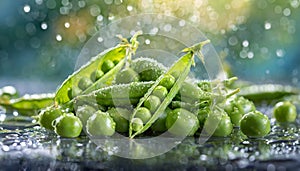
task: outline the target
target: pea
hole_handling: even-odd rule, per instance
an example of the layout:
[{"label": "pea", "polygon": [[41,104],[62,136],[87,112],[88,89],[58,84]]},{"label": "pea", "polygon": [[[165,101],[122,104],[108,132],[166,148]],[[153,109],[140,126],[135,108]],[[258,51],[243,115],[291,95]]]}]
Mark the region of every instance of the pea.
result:
[{"label": "pea", "polygon": [[122,70],[116,75],[116,83],[126,83],[135,82],[139,81],[139,77],[138,73],[136,73],[133,69],[129,68],[126,68]]},{"label": "pea", "polygon": [[156,87],[155,88],[152,93],[154,95],[160,98],[160,100],[162,100],[167,96],[168,92],[167,88],[163,86],[160,86],[160,85]]},{"label": "pea", "polygon": [[128,121],[130,113],[130,111],[128,109],[124,108],[112,108],[107,111],[107,112],[113,119],[116,124],[116,126],[115,130],[118,132],[125,133],[123,132],[128,132],[129,125],[129,121]]},{"label": "pea", "polygon": [[115,132],[116,123],[114,121],[109,115],[110,114],[100,111],[98,111],[92,115],[87,121],[86,129],[88,134],[91,136],[112,136]]},{"label": "pea", "polygon": [[83,127],[84,129],[87,123],[87,121],[91,115],[93,115],[96,111],[96,109],[91,106],[87,105],[81,105],[83,106],[79,106],[76,111],[76,115],[81,121],[83,125]]},{"label": "pea", "polygon": [[233,126],[231,122],[230,117],[224,112],[221,116],[221,117],[216,129],[215,130],[213,134],[213,136],[224,137],[225,137],[231,134],[232,130],[233,130]]},{"label": "pea", "polygon": [[175,82],[175,79],[172,75],[168,74],[166,75],[162,78],[162,79],[159,84],[160,85],[166,87],[169,91],[171,89]]},{"label": "pea", "polygon": [[105,60],[102,65],[101,68],[101,70],[105,73],[106,73],[114,67],[116,65],[112,62],[114,61],[109,60]]},{"label": "pea", "polygon": [[75,116],[71,113],[66,113],[57,118],[52,122],[52,124],[54,127],[54,129],[55,133],[62,137],[72,138],[77,137],[79,136],[82,130],[82,124],[79,118]]},{"label": "pea", "polygon": [[90,79],[94,82],[101,78],[104,74],[102,70],[96,70],[92,72],[90,76]]},{"label": "pea", "polygon": [[152,95],[150,95],[144,102],[144,106],[149,109],[151,113],[154,113],[157,108],[158,108],[161,103],[160,99],[159,98],[159,97]]},{"label": "pea", "polygon": [[142,129],[143,125],[143,121],[139,118],[133,118],[132,121],[132,127],[133,131],[138,131]]},{"label": "pea", "polygon": [[297,114],[296,107],[295,105],[288,101],[282,101],[284,102],[280,102],[276,103],[276,104],[273,109],[273,115],[275,118],[277,122],[294,122],[296,118]]},{"label": "pea", "polygon": [[54,127],[52,125],[53,120],[54,120],[63,114],[63,113],[60,108],[51,108],[49,107],[44,110],[43,109],[39,115],[39,122],[40,126],[44,127],[45,128],[50,130],[54,130]]},{"label": "pea", "polygon": [[206,107],[202,107],[204,108],[199,109],[197,117],[199,121],[200,126],[204,126],[204,125],[209,113],[210,113],[210,107],[208,106]]},{"label": "pea", "polygon": [[67,94],[69,99],[72,99],[81,93],[81,91],[78,87],[74,86],[72,88],[68,88],[67,92],[68,90],[68,94]]},{"label": "pea", "polygon": [[140,118],[143,122],[143,123],[147,123],[147,122],[151,117],[151,112],[145,107],[142,107],[138,108],[135,116],[136,118]]},{"label": "pea", "polygon": [[166,122],[167,114],[172,111],[171,109],[167,108],[157,119],[153,124],[151,127],[152,131],[163,132],[167,131],[166,124]]},{"label": "pea", "polygon": [[269,118],[265,115],[258,111],[254,111],[248,113],[243,116],[240,122],[240,128],[243,134],[244,134],[249,137],[262,137],[266,135],[270,132],[270,122]]},{"label": "pea", "polygon": [[166,120],[166,127],[170,133],[180,136],[192,136],[198,130],[199,126],[199,122],[197,117],[192,113],[182,108],[178,108],[172,111],[173,112],[168,113]]},{"label": "pea", "polygon": [[79,81],[78,83],[78,87],[82,90],[84,90],[93,84],[91,80],[90,79],[86,77],[82,77]]}]

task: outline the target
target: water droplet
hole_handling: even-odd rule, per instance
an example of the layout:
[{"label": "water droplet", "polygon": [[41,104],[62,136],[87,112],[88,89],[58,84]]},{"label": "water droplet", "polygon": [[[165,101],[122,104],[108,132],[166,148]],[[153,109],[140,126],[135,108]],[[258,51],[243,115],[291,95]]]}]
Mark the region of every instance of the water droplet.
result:
[{"label": "water droplet", "polygon": [[164,31],[168,32],[171,31],[172,27],[171,24],[166,24],[164,27]]},{"label": "water droplet", "polygon": [[127,8],[128,11],[132,11],[133,9],[134,8],[130,5],[128,5]]},{"label": "water droplet", "polygon": [[25,25],[27,26],[25,28],[28,34],[33,35],[35,34],[36,30],[36,28],[34,24],[33,23],[29,23]]},{"label": "water droplet", "polygon": [[113,2],[113,0],[104,0],[104,1],[107,5],[111,5]]},{"label": "water droplet", "polygon": [[277,49],[276,51],[276,55],[279,57],[283,57],[285,55],[285,51],[282,49]]},{"label": "water droplet", "polygon": [[78,6],[81,8],[85,7],[86,4],[85,1],[78,1]]},{"label": "water droplet", "polygon": [[282,11],[282,10],[281,6],[275,6],[274,11],[276,14],[280,14]]},{"label": "water droplet", "polygon": [[10,150],[9,146],[5,145],[4,146],[3,144],[2,149],[4,152],[8,152]]},{"label": "water droplet", "polygon": [[283,11],[283,15],[286,16],[290,16],[291,14],[291,10],[289,8],[285,8]]},{"label": "water droplet", "polygon": [[35,0],[36,4],[41,5],[43,2],[43,0]]},{"label": "water droplet", "polygon": [[102,15],[98,15],[100,16],[97,16],[97,21],[102,21],[103,20],[103,16]]},{"label": "water droplet", "polygon": [[185,20],[180,20],[179,22],[179,26],[183,27],[185,24]]},{"label": "water droplet", "polygon": [[254,57],[254,53],[250,51],[251,52],[248,52],[247,56],[250,60],[251,59]]},{"label": "water droplet", "polygon": [[270,70],[266,70],[265,72],[267,75],[270,74]]},{"label": "water droplet", "polygon": [[265,25],[264,26],[266,30],[272,29],[271,28],[271,23],[269,22],[265,22]]},{"label": "water droplet", "polygon": [[98,37],[97,40],[100,44],[103,40],[103,38],[102,37]]},{"label": "water droplet", "polygon": [[47,23],[43,22],[42,24],[41,22],[41,28],[44,30],[46,30],[48,27]]},{"label": "water droplet", "polygon": [[23,9],[25,13],[29,13],[31,9],[32,8],[28,5],[25,5],[23,8]]},{"label": "water droplet", "polygon": [[247,51],[243,50],[240,52],[240,57],[242,58],[246,58],[247,56]]},{"label": "water droplet", "polygon": [[90,14],[95,17],[99,15],[101,12],[100,8],[98,7],[100,6],[94,5],[91,7],[90,8]]},{"label": "water droplet", "polygon": [[249,41],[245,40],[242,42],[243,47],[248,47],[249,45]]},{"label": "water droplet", "polygon": [[65,6],[69,5],[69,0],[62,0],[61,2],[63,6]]},{"label": "water droplet", "polygon": [[151,42],[149,39],[146,39],[145,42],[145,44],[149,45]]},{"label": "water droplet", "polygon": [[298,8],[300,4],[300,2],[297,0],[292,0],[291,3],[290,3],[293,8]]},{"label": "water droplet", "polygon": [[56,6],[56,1],[54,0],[48,0],[46,4],[49,9],[54,9]]},{"label": "water droplet", "polygon": [[228,39],[228,43],[232,46],[234,46],[238,43],[238,39],[234,36],[233,36]]},{"label": "water droplet", "polygon": [[56,40],[58,41],[62,41],[62,36],[59,34],[56,35]]},{"label": "water droplet", "polygon": [[70,23],[68,22],[67,22],[64,24],[65,28],[69,28],[70,27]]}]

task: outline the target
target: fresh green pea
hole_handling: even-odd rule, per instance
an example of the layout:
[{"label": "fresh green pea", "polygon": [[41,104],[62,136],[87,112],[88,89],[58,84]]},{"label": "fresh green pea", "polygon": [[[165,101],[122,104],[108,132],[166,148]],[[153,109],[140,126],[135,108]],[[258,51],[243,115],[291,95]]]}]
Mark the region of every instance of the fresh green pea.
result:
[{"label": "fresh green pea", "polygon": [[84,90],[93,84],[91,80],[87,77],[82,77],[79,81],[78,83],[78,87],[82,90]]},{"label": "fresh green pea", "polygon": [[220,120],[218,123],[217,127],[214,132],[213,135],[214,136],[222,137],[226,137],[226,136],[230,135],[233,129],[233,125],[232,124],[229,116],[224,112],[225,113],[222,113]]},{"label": "fresh green pea", "polygon": [[162,100],[167,96],[168,92],[167,88],[164,87],[159,85],[160,86],[155,87],[152,93],[154,95],[160,98],[160,100]]},{"label": "fresh green pea", "polygon": [[195,134],[199,127],[199,122],[197,117],[192,113],[186,110],[181,108],[177,108],[168,114],[166,120],[166,127],[170,133],[180,136],[191,136]]},{"label": "fresh green pea", "polygon": [[124,84],[132,82],[137,82],[139,81],[139,77],[138,73],[136,73],[133,69],[129,68],[126,68],[122,70],[116,75],[116,83],[124,83]]},{"label": "fresh green pea", "polygon": [[169,75],[165,75],[162,79],[159,84],[160,85],[167,88],[169,91],[171,89],[175,82],[175,79],[172,75],[168,74]]},{"label": "fresh green pea", "polygon": [[154,113],[155,111],[161,103],[160,99],[159,98],[159,97],[152,95],[151,95],[145,100],[144,105],[145,107],[149,109],[151,113]]},{"label": "fresh green pea", "polygon": [[93,107],[88,105],[81,105],[83,106],[79,106],[76,111],[76,115],[81,121],[83,125],[84,130],[85,129],[87,122],[87,121],[91,115],[92,116],[96,111],[97,110]]},{"label": "fresh green pea", "polygon": [[57,118],[52,122],[52,125],[56,134],[62,137],[73,138],[78,137],[80,134],[82,130],[82,124],[79,118],[75,116],[71,113],[66,113]]},{"label": "fresh green pea", "polygon": [[202,127],[203,127],[208,116],[211,111],[210,107],[209,106],[205,106],[207,107],[204,107],[200,109],[199,109],[197,117],[199,121],[199,125]]},{"label": "fresh green pea", "polygon": [[142,107],[137,109],[135,117],[138,118],[139,118],[144,122],[142,123],[147,123],[148,121],[151,117],[151,113],[149,109],[145,107]]},{"label": "fresh green pea", "polygon": [[297,114],[296,106],[290,102],[288,101],[277,102],[273,109],[273,115],[275,118],[277,122],[294,122],[296,118]]},{"label": "fresh green pea", "polygon": [[265,115],[258,111],[254,111],[248,113],[243,116],[240,122],[240,128],[243,134],[244,134],[249,137],[262,137],[266,135],[270,132],[270,122],[269,118]]},{"label": "fresh green pea", "polygon": [[94,82],[101,78],[104,74],[102,70],[96,69],[98,70],[93,71],[90,76],[90,79]]},{"label": "fresh green pea", "polygon": [[171,112],[173,111],[169,108],[166,108],[166,109],[157,119],[153,124],[151,127],[151,130],[157,132],[163,132],[167,131],[166,125],[166,121],[167,115],[170,111]]},{"label": "fresh green pea", "polygon": [[178,94],[179,94],[180,98],[181,101],[190,103],[194,103],[199,101],[201,97],[202,93],[202,91],[199,87],[198,88],[196,84],[189,82],[185,81],[182,85]]},{"label": "fresh green pea", "polygon": [[39,119],[38,121],[40,125],[41,126],[45,128],[50,130],[54,130],[54,127],[52,125],[53,120],[54,120],[63,114],[62,110],[59,108],[50,107],[46,108],[47,109],[41,111],[39,115]]},{"label": "fresh green pea", "polygon": [[131,112],[128,109],[124,108],[114,108],[114,107],[110,109],[107,112],[113,119],[116,124],[116,126],[115,130],[118,132],[123,133],[128,132],[129,126],[129,116]]},{"label": "fresh green pea", "polygon": [[114,121],[109,115],[110,114],[100,111],[98,111],[95,113],[88,119],[86,127],[87,133],[91,136],[112,136],[115,132],[116,123]]},{"label": "fresh green pea", "polygon": [[101,70],[105,73],[106,73],[114,67],[116,65],[112,62],[114,61],[109,60],[105,60],[102,65],[101,68]]},{"label": "fresh green pea", "polygon": [[67,92],[68,90],[68,96],[71,100],[72,99],[78,95],[82,92],[77,86],[73,86],[72,88],[68,88]]},{"label": "fresh green pea", "polygon": [[142,129],[143,125],[143,121],[139,118],[133,118],[132,121],[132,127],[133,131],[138,131]]}]

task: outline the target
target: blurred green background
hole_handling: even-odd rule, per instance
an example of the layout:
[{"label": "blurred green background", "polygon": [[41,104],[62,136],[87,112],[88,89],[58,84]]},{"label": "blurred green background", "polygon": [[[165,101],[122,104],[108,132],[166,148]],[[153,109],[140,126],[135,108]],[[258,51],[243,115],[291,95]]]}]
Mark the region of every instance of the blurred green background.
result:
[{"label": "blurred green background", "polygon": [[225,68],[230,67],[232,73],[241,79],[257,83],[277,83],[294,85],[299,87],[300,38],[300,0],[221,0],[217,1],[201,0],[170,1],[164,0],[100,0],[24,0],[20,1],[0,0],[0,87],[7,85],[16,86],[22,94],[28,93],[53,92],[66,77],[73,72],[76,61],[82,47],[94,34],[104,26],[118,19],[131,15],[147,13],[159,13],[170,16],[174,16],[185,20],[201,30],[211,41],[223,62]]}]

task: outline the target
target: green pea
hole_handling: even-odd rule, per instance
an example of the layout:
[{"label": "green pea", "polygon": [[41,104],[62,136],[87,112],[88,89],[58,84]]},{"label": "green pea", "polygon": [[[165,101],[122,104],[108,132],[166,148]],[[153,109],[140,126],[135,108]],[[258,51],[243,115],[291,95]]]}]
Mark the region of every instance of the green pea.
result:
[{"label": "green pea", "polygon": [[90,76],[90,79],[94,82],[101,78],[104,74],[105,73],[101,70],[96,70],[92,72]]},{"label": "green pea", "polygon": [[229,116],[224,112],[225,113],[222,113],[220,120],[218,123],[217,127],[214,132],[213,135],[214,136],[222,137],[226,137],[226,136],[230,135],[233,129],[233,125],[232,124]]},{"label": "green pea", "polygon": [[100,111],[98,111],[95,113],[88,119],[86,127],[87,133],[91,136],[112,136],[115,132],[116,123],[114,121],[109,115],[110,114]]},{"label": "green pea", "polygon": [[129,68],[126,68],[122,70],[116,75],[116,83],[124,83],[124,84],[132,82],[137,82],[139,81],[139,77],[138,73],[136,73],[133,69]]},{"label": "green pea", "polygon": [[150,95],[144,102],[144,106],[149,109],[151,113],[154,113],[161,103],[160,99],[159,98],[159,97],[152,95]]},{"label": "green pea", "polygon": [[78,83],[78,87],[82,90],[84,90],[93,84],[91,80],[87,77],[82,77],[79,81]]},{"label": "green pea", "polygon": [[132,121],[132,127],[133,131],[138,131],[142,129],[143,125],[143,121],[139,118],[133,118]]},{"label": "green pea", "polygon": [[128,109],[124,108],[112,108],[107,111],[107,112],[113,119],[116,124],[116,126],[115,130],[118,132],[125,133],[123,132],[128,132],[129,126],[129,122],[128,120],[131,112]]},{"label": "green pea", "polygon": [[152,131],[163,132],[167,131],[166,124],[166,122],[167,114],[172,111],[170,108],[167,108],[157,119],[153,124],[151,127],[151,129]]},{"label": "green pea", "polygon": [[276,104],[273,109],[273,115],[275,118],[277,122],[294,122],[296,118],[297,114],[296,106],[290,102],[288,101],[283,101],[285,102],[280,102],[276,103]]},{"label": "green pea", "polygon": [[200,109],[199,109],[197,117],[199,121],[200,126],[204,126],[204,125],[209,113],[210,113],[211,110],[209,106],[205,107],[204,107]]},{"label": "green pea", "polygon": [[71,113],[66,113],[55,119],[52,123],[52,124],[54,127],[54,129],[55,133],[62,137],[73,138],[78,137],[80,134],[82,130],[82,124],[79,118],[75,116]]},{"label": "green pea", "polygon": [[143,123],[147,123],[147,122],[151,117],[152,116],[150,110],[145,107],[141,107],[139,108],[138,108],[135,116],[136,118],[140,118],[143,122]]},{"label": "green pea", "polygon": [[195,134],[199,127],[199,122],[197,117],[192,113],[182,108],[178,108],[172,111],[173,112],[168,113],[166,120],[166,127],[170,133],[180,136],[191,136]]},{"label": "green pea", "polygon": [[41,127],[43,127],[50,130],[54,130],[54,127],[52,126],[52,122],[57,118],[63,114],[63,113],[60,108],[55,108],[49,107],[44,110],[43,109],[39,115],[39,120],[38,120]]},{"label": "green pea", "polygon": [[101,70],[105,73],[106,73],[114,67],[116,65],[112,62],[114,61],[109,60],[105,60],[102,65],[101,68]]},{"label": "green pea", "polygon": [[167,88],[163,86],[160,86],[160,85],[156,87],[155,88],[152,93],[154,95],[160,98],[160,100],[162,100],[167,96],[168,92]]},{"label": "green pea", "polygon": [[71,99],[72,99],[81,93],[81,90],[76,86],[71,87],[73,88],[68,88],[67,92],[68,90],[68,98]]},{"label": "green pea", "polygon": [[244,134],[249,137],[262,137],[266,135],[270,132],[270,122],[269,118],[265,115],[258,111],[253,111],[255,112],[250,112],[244,115],[241,120],[240,123],[240,128],[243,134]]},{"label": "green pea", "polygon": [[79,106],[76,111],[76,115],[82,122],[84,129],[87,123],[87,121],[91,115],[92,116],[96,111],[97,110],[93,107],[88,105],[81,105],[83,106]]},{"label": "green pea", "polygon": [[160,85],[166,87],[169,91],[171,89],[175,82],[175,79],[172,75],[168,74],[166,75],[162,78],[162,79],[159,84]]}]

